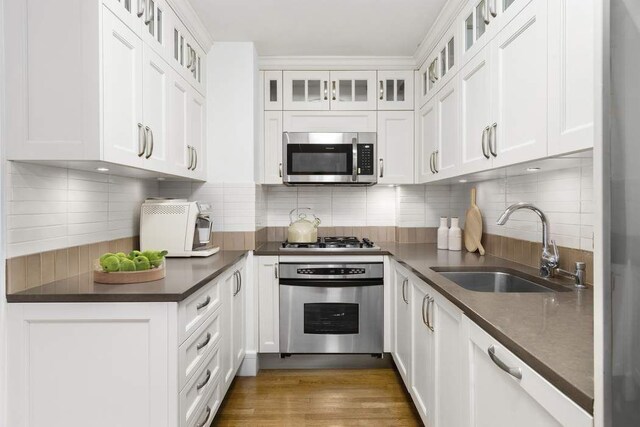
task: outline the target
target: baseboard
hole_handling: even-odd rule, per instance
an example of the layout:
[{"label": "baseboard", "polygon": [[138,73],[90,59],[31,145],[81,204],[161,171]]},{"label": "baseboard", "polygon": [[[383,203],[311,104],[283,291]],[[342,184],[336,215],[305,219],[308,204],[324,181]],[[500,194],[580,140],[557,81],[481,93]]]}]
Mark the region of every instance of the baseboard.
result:
[{"label": "baseboard", "polygon": [[256,376],[259,370],[259,365],[258,354],[255,352],[247,352],[240,366],[236,375],[239,376]]}]

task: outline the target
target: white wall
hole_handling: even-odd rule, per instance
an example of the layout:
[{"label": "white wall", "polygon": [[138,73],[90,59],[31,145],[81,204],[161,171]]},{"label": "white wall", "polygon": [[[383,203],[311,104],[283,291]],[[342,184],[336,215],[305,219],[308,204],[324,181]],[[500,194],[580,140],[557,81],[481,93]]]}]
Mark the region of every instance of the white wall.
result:
[{"label": "white wall", "polygon": [[144,198],[158,194],[157,181],[121,177],[112,175],[16,162],[4,162],[7,173],[4,188],[7,198],[7,258],[34,253],[137,235],[139,227],[139,210]]},{"label": "white wall", "polygon": [[254,147],[258,124],[256,111],[258,107],[258,57],[252,42],[215,42],[207,57],[207,138],[208,182],[254,183]]}]

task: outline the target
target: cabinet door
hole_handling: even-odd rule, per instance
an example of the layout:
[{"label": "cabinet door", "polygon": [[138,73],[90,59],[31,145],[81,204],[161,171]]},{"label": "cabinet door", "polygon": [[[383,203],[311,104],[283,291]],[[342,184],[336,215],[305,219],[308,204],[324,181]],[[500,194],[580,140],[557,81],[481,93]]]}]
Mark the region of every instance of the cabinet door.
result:
[{"label": "cabinet door", "polygon": [[424,183],[435,179],[435,171],[433,168],[433,160],[438,133],[437,124],[437,112],[435,98],[432,98],[429,102],[422,107],[418,112],[416,127],[416,183]]},{"label": "cabinet door", "polygon": [[[523,427],[555,426],[574,427],[592,427],[593,418],[479,327],[465,318],[465,328],[468,328],[468,339],[466,347],[468,352],[468,373],[467,384],[470,394],[470,426],[480,426],[510,427],[515,425]],[[499,363],[514,369],[514,374],[519,373],[520,379],[500,368]]]},{"label": "cabinet door", "polygon": [[460,132],[459,125],[459,83],[458,79],[453,79],[443,87],[436,96],[437,116],[437,132],[436,153],[434,157],[434,166],[438,178],[443,178],[455,175],[458,171],[460,147],[459,136]]},{"label": "cabinet door", "polygon": [[380,111],[377,118],[378,128],[378,136],[379,174],[378,183],[389,184],[410,184],[414,182],[413,165],[414,137],[414,111]]},{"label": "cabinet door", "polygon": [[536,159],[547,156],[547,49],[546,0],[534,0],[499,33],[491,44],[492,84],[492,109],[495,124],[490,139],[492,150],[495,156],[494,166],[502,166]]},{"label": "cabinet door", "polygon": [[264,184],[283,184],[283,179],[282,163],[283,137],[282,111],[265,111],[264,118]]},{"label": "cabinet door", "polygon": [[411,289],[408,277],[399,270],[394,270],[394,279],[396,284],[395,307],[395,321],[394,342],[395,353],[393,354],[396,365],[400,373],[406,384],[409,384],[409,375],[411,352],[411,316],[410,295]]},{"label": "cabinet door", "polygon": [[259,316],[259,353],[279,353],[279,284],[278,257],[258,257],[258,294]]},{"label": "cabinet door", "polygon": [[206,158],[205,135],[206,128],[205,105],[205,99],[195,89],[191,88],[189,91],[190,95],[188,109],[188,117],[189,121],[188,134],[188,140],[192,148],[193,161],[191,169],[193,178],[206,180]]},{"label": "cabinet door", "polygon": [[147,0],[103,0],[103,4],[124,23],[129,28],[137,35],[140,36],[142,32],[143,20],[145,16]]},{"label": "cabinet door", "polygon": [[155,52],[148,46],[144,44],[143,67],[143,123],[145,127],[147,145],[144,156],[144,168],[160,172],[171,173],[171,167],[168,163],[168,122],[169,118],[168,101],[170,92],[171,76],[172,71],[169,65]]},{"label": "cabinet door", "polygon": [[329,72],[321,71],[283,71],[283,106],[285,110],[329,110]]},{"label": "cabinet door", "polygon": [[190,169],[192,158],[192,154],[188,137],[189,115],[188,111],[190,96],[190,88],[188,83],[175,70],[171,70],[170,74],[171,78],[168,96],[168,107],[167,105],[169,125],[168,128],[169,160],[171,164],[172,173],[183,176],[187,176],[191,173]]},{"label": "cabinet door", "polygon": [[465,392],[462,386],[462,369],[463,359],[461,355],[463,350],[462,319],[462,312],[438,293],[431,292],[431,306],[427,308],[425,315],[433,329],[434,364],[433,375],[435,386],[434,398],[432,403],[435,416],[435,425],[441,427],[463,425],[463,413],[459,410],[460,398]]},{"label": "cabinet door", "polygon": [[595,26],[596,21],[595,14],[596,9],[594,0],[558,0],[549,3],[548,25],[549,61],[549,140],[548,145],[549,155],[557,155],[593,147],[595,135],[594,128],[596,102],[601,102],[600,92],[595,86]]},{"label": "cabinet door", "polygon": [[234,326],[233,322],[235,317],[234,311],[237,286],[237,278],[235,274],[235,269],[231,269],[231,272],[224,276],[221,282],[222,316],[221,330],[223,331],[221,341],[221,346],[222,362],[221,360],[222,374],[221,380],[225,393],[233,380],[235,372]]},{"label": "cabinet door", "polygon": [[146,44],[153,48],[159,55],[166,55],[165,44],[167,40],[166,21],[166,15],[173,12],[168,8],[166,7],[166,3],[162,0],[146,0],[145,14],[141,18],[144,24],[142,28],[142,37]]},{"label": "cabinet door", "polygon": [[434,332],[430,329],[426,315],[431,296],[428,292],[429,288],[425,284],[411,283],[411,342],[411,364],[410,375],[411,393],[419,413],[425,425],[433,426],[435,415],[435,364]]},{"label": "cabinet door", "polygon": [[377,76],[378,80],[377,93],[377,110],[413,110],[414,106],[413,99],[414,99],[413,82],[414,80],[413,71],[410,70],[406,71],[378,71]]},{"label": "cabinet door", "polygon": [[143,44],[140,38],[120,20],[107,9],[103,9],[103,23],[102,48],[103,54],[103,93],[103,152],[104,160],[111,162],[129,166],[142,167],[145,141],[143,119],[143,100],[142,72]]},{"label": "cabinet door", "polygon": [[461,63],[463,66],[480,51],[483,49],[495,34],[494,30],[495,26],[490,24],[492,16],[489,9],[491,3],[504,0],[471,0],[460,14],[458,20],[458,24],[462,30],[461,45],[462,46]]},{"label": "cabinet door", "polygon": [[377,105],[376,92],[376,71],[333,71],[330,73],[331,85],[331,97],[330,106],[331,110],[356,110],[360,111],[375,110]]},{"label": "cabinet door", "polygon": [[237,275],[235,275],[236,289],[233,299],[233,318],[232,322],[233,360],[234,372],[237,371],[244,358],[246,349],[245,342],[246,335],[245,332],[245,319],[246,315],[245,304],[247,288],[248,284],[246,268],[246,264],[243,262],[237,265]]},{"label": "cabinet door", "polygon": [[282,110],[283,106],[282,97],[283,93],[282,84],[282,71],[264,71],[264,110],[268,111],[273,110]]},{"label": "cabinet door", "polygon": [[488,142],[488,134],[491,123],[490,101],[491,97],[491,77],[489,55],[489,49],[484,49],[462,68],[459,74],[460,86],[460,152],[460,173],[471,173],[491,168],[492,164],[492,158],[489,151]]}]

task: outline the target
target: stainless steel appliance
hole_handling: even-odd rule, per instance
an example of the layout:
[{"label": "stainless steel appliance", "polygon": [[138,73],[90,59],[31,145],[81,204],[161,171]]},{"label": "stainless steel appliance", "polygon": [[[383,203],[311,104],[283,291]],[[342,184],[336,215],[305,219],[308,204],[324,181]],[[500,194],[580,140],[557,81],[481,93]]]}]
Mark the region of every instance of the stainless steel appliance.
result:
[{"label": "stainless steel appliance", "polygon": [[283,132],[283,183],[288,185],[309,184],[372,185],[377,182],[376,143],[376,133],[371,132],[321,133]]},{"label": "stainless steel appliance", "polygon": [[381,354],[383,350],[383,262],[369,263],[280,263],[280,354],[324,353]]},{"label": "stainless steel appliance", "polygon": [[323,237],[317,238],[317,241],[313,243],[300,243],[287,241],[282,243],[281,249],[287,251],[305,250],[306,251],[324,251],[328,252],[335,251],[379,251],[380,247],[370,240],[366,238],[360,239],[356,237],[348,236],[342,236],[338,237]]}]

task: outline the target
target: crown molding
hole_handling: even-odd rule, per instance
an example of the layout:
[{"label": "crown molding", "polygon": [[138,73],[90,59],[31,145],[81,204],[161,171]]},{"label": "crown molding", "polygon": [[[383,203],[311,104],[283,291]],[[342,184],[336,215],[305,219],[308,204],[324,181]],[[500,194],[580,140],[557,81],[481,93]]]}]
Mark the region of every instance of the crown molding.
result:
[{"label": "crown molding", "polygon": [[417,69],[414,57],[410,56],[261,56],[259,59],[259,69],[264,70],[329,70],[333,71],[342,70],[396,70]]},{"label": "crown molding", "polygon": [[213,39],[211,35],[204,25],[199,16],[188,0],[167,0],[167,2],[176,14],[183,24],[194,37],[201,46],[206,54],[213,44]]},{"label": "crown molding", "polygon": [[[468,0],[449,0],[441,10],[436,20],[425,36],[414,54],[414,60],[418,67],[420,67],[454,22],[463,8],[468,2]],[[459,37],[457,30],[454,36]]]}]

